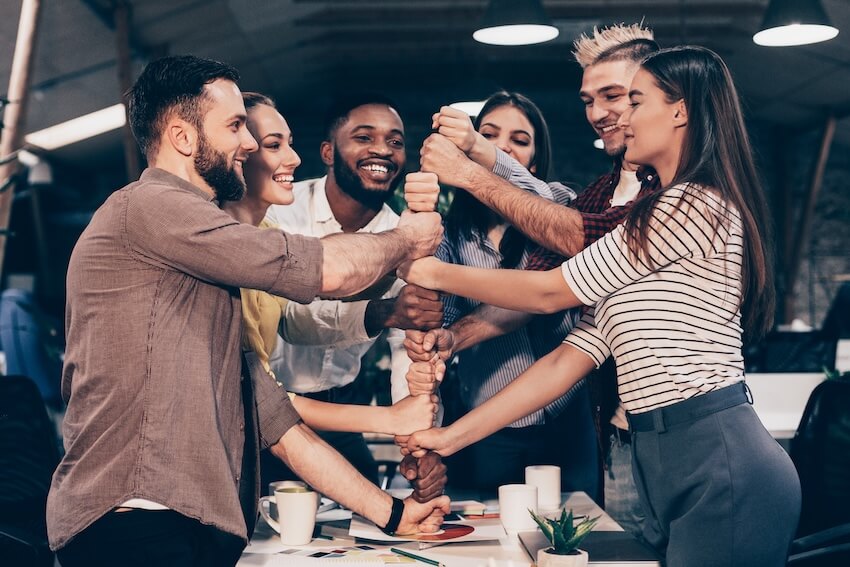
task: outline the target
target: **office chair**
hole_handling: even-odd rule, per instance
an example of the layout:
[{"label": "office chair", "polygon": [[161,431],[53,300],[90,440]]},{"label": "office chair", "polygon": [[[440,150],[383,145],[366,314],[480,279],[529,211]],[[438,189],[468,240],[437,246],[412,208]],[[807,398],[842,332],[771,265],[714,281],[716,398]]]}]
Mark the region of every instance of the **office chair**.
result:
[{"label": "office chair", "polygon": [[0,557],[3,564],[16,565],[53,566],[53,555],[48,548],[45,516],[46,500],[53,472],[59,461],[59,454],[54,427],[47,414],[41,394],[33,381],[23,376],[0,376]]},{"label": "office chair", "polygon": [[802,492],[802,506],[798,537],[792,545],[788,564],[802,567],[815,566],[850,565],[850,378],[828,380],[817,386],[810,396],[796,434],[791,443],[790,453],[800,477]]}]

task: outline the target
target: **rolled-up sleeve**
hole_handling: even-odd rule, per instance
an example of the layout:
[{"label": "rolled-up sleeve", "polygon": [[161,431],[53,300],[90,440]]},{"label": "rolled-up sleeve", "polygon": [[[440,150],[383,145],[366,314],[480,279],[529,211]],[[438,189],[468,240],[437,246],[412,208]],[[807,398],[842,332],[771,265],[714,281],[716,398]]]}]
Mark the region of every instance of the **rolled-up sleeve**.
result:
[{"label": "rolled-up sleeve", "polygon": [[563,342],[576,348],[584,353],[593,360],[598,369],[611,354],[610,349],[597,327],[595,323],[595,307],[591,307],[585,314],[580,321],[564,340]]},{"label": "rolled-up sleeve", "polygon": [[261,450],[267,448],[277,443],[280,439],[290,428],[299,423],[301,419],[283,385],[265,371],[258,357],[252,352],[245,352],[245,360],[252,384],[259,418],[258,426]]},{"label": "rolled-up sleeve", "polygon": [[323,256],[321,242],[315,238],[259,228],[238,222],[212,202],[195,192],[172,186],[151,184],[143,190],[134,191],[129,200],[123,224],[125,243],[132,255],[140,261],[181,271],[205,281],[237,287],[260,290],[301,302],[312,301],[321,289]]}]

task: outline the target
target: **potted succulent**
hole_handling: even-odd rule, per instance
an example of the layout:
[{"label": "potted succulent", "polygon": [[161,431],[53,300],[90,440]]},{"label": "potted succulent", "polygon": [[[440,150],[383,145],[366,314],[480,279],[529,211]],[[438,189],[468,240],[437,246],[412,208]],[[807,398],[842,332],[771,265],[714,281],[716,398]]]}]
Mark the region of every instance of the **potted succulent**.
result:
[{"label": "potted succulent", "polygon": [[558,518],[550,519],[539,515],[530,509],[530,514],[552,546],[538,551],[537,562],[538,567],[586,567],[588,563],[588,554],[578,548],[582,541],[590,532],[598,521],[599,517],[594,518],[584,517],[576,523],[571,509],[568,513],[565,507]]}]

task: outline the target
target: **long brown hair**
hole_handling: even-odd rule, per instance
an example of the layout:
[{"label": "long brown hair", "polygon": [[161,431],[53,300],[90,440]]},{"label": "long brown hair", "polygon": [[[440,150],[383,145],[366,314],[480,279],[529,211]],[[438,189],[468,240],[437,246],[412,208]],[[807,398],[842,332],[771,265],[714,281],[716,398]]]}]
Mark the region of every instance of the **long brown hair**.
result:
[{"label": "long brown hair", "polygon": [[[535,166],[534,176],[544,181],[548,180],[552,152],[551,141],[547,122],[537,105],[527,97],[520,93],[500,90],[489,97],[473,122],[475,130],[479,130],[483,118],[496,109],[506,106],[515,107],[526,116],[534,130],[534,153],[529,167]],[[445,217],[445,224],[447,237],[454,240],[476,236],[486,235],[493,213],[488,207],[463,190],[456,190],[452,203]],[[527,238],[513,226],[509,226],[501,240],[499,250],[503,257],[501,268],[514,268],[518,266],[527,243]]]},{"label": "long brown hair", "polygon": [[[640,65],[653,76],[656,84],[665,93],[668,103],[683,100],[688,113],[688,120],[678,167],[670,185],[699,185],[714,189],[728,206],[737,210],[741,217],[744,230],[741,309],[744,329],[749,337],[756,338],[768,331],[772,324],[775,307],[775,293],[773,281],[772,253],[768,249],[770,226],[766,202],[753,160],[751,146],[744,122],[737,93],[728,69],[720,57],[710,50],[695,46],[682,46],[662,50],[647,57]],[[625,223],[628,245],[633,255],[649,260],[648,228],[661,193],[657,192],[636,202]]]}]

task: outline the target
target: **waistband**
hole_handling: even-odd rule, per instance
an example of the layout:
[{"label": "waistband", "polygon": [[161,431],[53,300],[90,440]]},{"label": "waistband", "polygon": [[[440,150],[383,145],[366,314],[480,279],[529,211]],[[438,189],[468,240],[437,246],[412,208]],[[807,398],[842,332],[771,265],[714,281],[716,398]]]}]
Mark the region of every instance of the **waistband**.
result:
[{"label": "waistband", "polygon": [[631,431],[654,431],[660,433],[664,432],[669,427],[693,421],[711,414],[745,403],[752,403],[752,396],[746,384],[743,381],[724,388],[663,407],[646,412],[637,414],[627,413],[627,417]]}]

